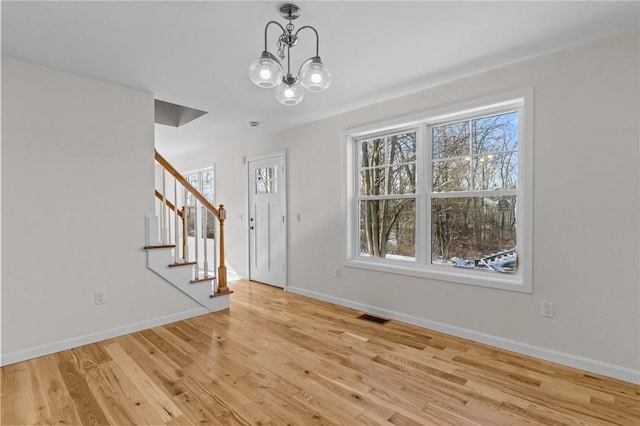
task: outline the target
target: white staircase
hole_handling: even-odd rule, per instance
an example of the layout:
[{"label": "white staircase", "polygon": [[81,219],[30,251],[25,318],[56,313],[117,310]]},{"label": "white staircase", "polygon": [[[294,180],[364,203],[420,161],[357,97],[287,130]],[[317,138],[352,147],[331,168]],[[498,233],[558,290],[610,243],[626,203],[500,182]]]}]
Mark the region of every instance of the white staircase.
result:
[{"label": "white staircase", "polygon": [[163,245],[159,242],[157,228],[158,218],[154,216],[145,216],[145,241],[149,268],[168,282],[176,287],[195,301],[212,312],[228,309],[230,305],[230,293],[218,294],[214,291],[215,278],[194,280],[196,263],[174,263],[174,245]]}]

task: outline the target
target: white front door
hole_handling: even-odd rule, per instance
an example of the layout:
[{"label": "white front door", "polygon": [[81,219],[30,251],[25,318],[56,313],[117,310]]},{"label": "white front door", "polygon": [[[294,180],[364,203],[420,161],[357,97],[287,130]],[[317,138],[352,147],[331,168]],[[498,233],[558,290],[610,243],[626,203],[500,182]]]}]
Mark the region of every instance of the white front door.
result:
[{"label": "white front door", "polygon": [[286,194],[285,161],[284,153],[272,156],[248,161],[249,209],[249,276],[250,280],[262,282],[284,288],[286,284]]}]

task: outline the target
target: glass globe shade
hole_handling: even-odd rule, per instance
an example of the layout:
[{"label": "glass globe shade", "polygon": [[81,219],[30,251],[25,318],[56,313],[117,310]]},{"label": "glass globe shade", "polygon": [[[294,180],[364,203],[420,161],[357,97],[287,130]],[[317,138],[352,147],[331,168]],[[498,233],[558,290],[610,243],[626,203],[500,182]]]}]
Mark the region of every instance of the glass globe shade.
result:
[{"label": "glass globe shade", "polygon": [[285,105],[290,106],[296,105],[302,101],[304,97],[304,90],[299,81],[300,80],[294,80],[296,81],[290,84],[286,82],[276,87],[275,94],[277,100],[281,103]]},{"label": "glass globe shade", "polygon": [[269,53],[264,51],[262,56],[254,61],[252,63],[249,68],[249,76],[251,81],[259,87],[268,88],[272,88],[282,83],[283,71],[278,61],[273,59]]},{"label": "glass globe shade", "polygon": [[318,92],[326,90],[329,86],[332,78],[332,74],[328,68],[320,61],[320,58],[316,57],[306,62],[302,67],[300,71],[300,80],[303,87],[312,92]]}]

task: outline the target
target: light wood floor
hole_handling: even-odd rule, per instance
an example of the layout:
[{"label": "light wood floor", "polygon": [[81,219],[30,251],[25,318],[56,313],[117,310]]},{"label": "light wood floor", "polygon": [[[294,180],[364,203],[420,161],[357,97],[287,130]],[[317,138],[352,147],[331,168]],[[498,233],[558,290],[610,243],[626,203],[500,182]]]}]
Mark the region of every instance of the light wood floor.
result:
[{"label": "light wood floor", "polygon": [[216,424],[269,425],[359,424],[432,425],[607,424],[640,425],[640,387],[459,339],[394,321],[381,325],[355,318],[360,312],[283,292],[279,289],[255,283],[241,282],[234,284],[231,310],[210,314],[2,368],[1,401],[1,425],[28,424],[128,424],[175,425]]}]

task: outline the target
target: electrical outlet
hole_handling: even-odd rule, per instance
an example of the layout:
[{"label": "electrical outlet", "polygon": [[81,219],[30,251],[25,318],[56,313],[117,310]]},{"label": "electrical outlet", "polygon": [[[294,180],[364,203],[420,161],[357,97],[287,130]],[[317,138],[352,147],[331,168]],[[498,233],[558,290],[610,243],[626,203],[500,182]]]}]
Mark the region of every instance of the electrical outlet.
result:
[{"label": "electrical outlet", "polygon": [[106,302],[105,296],[105,292],[103,291],[96,291],[95,294],[95,303],[96,305],[105,304]]},{"label": "electrical outlet", "polygon": [[336,269],[335,267],[335,278],[340,278],[341,276],[341,268],[337,267]]},{"label": "electrical outlet", "polygon": [[541,315],[544,317],[553,318],[554,316],[554,306],[553,302],[542,300],[541,309]]}]

